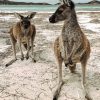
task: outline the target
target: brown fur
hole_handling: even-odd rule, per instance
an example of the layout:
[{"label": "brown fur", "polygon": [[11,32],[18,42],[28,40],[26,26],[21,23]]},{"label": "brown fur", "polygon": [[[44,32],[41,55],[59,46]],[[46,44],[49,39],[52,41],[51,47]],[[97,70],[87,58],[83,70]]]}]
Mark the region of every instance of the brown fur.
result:
[{"label": "brown fur", "polygon": [[[33,44],[36,33],[36,29],[34,25],[32,25],[30,20],[29,19],[30,23],[30,26],[26,29],[23,28],[21,22],[23,19],[20,19],[22,20],[18,22],[14,25],[12,27],[10,30],[10,34],[13,50],[14,54],[14,58],[17,59],[16,54],[16,50],[15,46],[17,42],[18,42],[21,53],[21,60],[25,59],[24,58],[24,55],[22,51],[22,45],[20,44],[24,44],[23,45],[27,50],[26,59],[30,58],[29,57],[30,44],[31,44],[32,56],[32,58],[34,58],[33,49]],[[24,17],[22,15],[18,14],[18,15]],[[29,15],[32,17],[31,15],[33,14]]]}]

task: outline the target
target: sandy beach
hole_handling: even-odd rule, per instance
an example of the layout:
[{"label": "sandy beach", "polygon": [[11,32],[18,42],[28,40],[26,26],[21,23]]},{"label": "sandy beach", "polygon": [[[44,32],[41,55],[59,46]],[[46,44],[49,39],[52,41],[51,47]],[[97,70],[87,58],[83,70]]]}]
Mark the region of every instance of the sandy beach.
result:
[{"label": "sandy beach", "polygon": [[[57,67],[55,57],[53,51],[53,43],[56,38],[61,34],[61,30],[63,26],[63,22],[58,23],[54,24],[50,24],[48,20],[49,16],[53,13],[41,12],[37,13],[32,22],[33,23],[35,24],[37,32],[36,34],[34,51],[35,53],[35,58],[37,61],[36,63],[32,63],[31,58],[28,60],[21,61],[20,58],[20,53],[18,52],[17,54],[18,60],[10,66],[6,68],[5,65],[8,61],[10,61],[13,57],[10,40],[9,33],[8,33],[11,26],[19,20],[15,17],[13,13],[2,13],[4,12],[0,13],[0,100],[52,100],[53,95],[57,87],[57,81],[58,77],[57,76]],[[91,12],[84,12],[80,11],[82,12],[77,12],[78,21],[80,25],[83,32],[85,33],[89,40],[91,45],[91,49],[92,49],[90,58],[88,62],[87,69],[87,73],[86,77],[88,90],[90,95],[93,100],[100,100],[100,12],[95,12],[97,11]],[[84,95],[81,84],[82,75],[81,72],[81,68],[80,64],[77,64],[77,74],[71,74],[68,68],[65,68],[64,64],[63,66],[63,78],[65,82],[65,83],[62,89],[58,100],[85,100]],[[23,15],[27,15],[27,13],[23,13]]]}]

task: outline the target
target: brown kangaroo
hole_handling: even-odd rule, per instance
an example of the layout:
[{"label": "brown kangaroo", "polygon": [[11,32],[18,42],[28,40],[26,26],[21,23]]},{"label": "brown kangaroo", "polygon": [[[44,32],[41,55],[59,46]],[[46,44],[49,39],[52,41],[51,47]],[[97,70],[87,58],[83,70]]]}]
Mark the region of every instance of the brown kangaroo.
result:
[{"label": "brown kangaroo", "polygon": [[34,12],[32,13],[26,17],[22,16],[21,14],[17,13],[16,14],[20,20],[20,21],[15,24],[15,26],[14,24],[10,30],[10,34],[12,45],[13,50],[14,54],[14,60],[17,60],[16,54],[16,50],[15,46],[17,42],[18,42],[21,53],[21,60],[24,60],[24,55],[22,49],[22,43],[27,50],[26,56],[25,56],[27,60],[29,58],[30,44],[30,40],[31,42],[31,47],[32,55],[31,55],[34,62],[35,60],[34,59],[33,48],[33,44],[36,33],[36,29],[34,25],[31,24],[31,20],[36,14],[36,12]]},{"label": "brown kangaroo", "polygon": [[[64,21],[63,29],[62,30],[62,34],[55,40],[54,47],[54,51],[58,64],[58,71],[59,81],[59,85],[54,95],[53,100],[57,100],[58,97],[62,86],[63,85],[62,74],[62,63],[64,62],[66,67],[70,67],[69,68],[72,74],[73,73],[74,73],[76,68],[76,64],[79,62],[80,62],[82,67],[83,83],[84,89],[85,87],[85,81],[86,69],[86,65],[90,55],[90,44],[87,38],[83,32],[82,32],[77,20],[75,9],[74,10],[75,6],[74,3],[70,0],[63,0],[63,4],[59,6],[57,10],[55,12],[49,19],[50,23],[56,23],[60,21]],[[91,99],[88,95],[87,97],[87,92],[86,94],[86,98],[89,100],[91,100]]]}]

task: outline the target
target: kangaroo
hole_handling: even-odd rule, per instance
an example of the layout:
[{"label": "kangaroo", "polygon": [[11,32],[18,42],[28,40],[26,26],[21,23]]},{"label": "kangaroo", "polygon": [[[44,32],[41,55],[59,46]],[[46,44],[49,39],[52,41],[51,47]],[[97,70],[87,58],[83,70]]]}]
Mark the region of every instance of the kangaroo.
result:
[{"label": "kangaroo", "polygon": [[10,34],[12,45],[14,56],[14,60],[17,60],[16,53],[16,48],[15,47],[17,42],[18,42],[19,48],[21,52],[21,60],[24,60],[24,55],[22,49],[22,44],[23,44],[27,51],[26,56],[25,55],[26,59],[29,59],[30,43],[31,40],[31,47],[32,55],[31,55],[34,62],[35,62],[33,51],[33,44],[36,33],[36,29],[34,25],[31,24],[31,20],[36,14],[36,12],[34,12],[29,15],[25,17],[18,13],[16,13],[17,17],[21,20],[14,25],[12,27],[10,30]]},{"label": "kangaroo", "polygon": [[[60,21],[64,21],[64,23],[61,35],[58,37],[57,38],[54,43],[54,50],[55,56],[57,60],[58,66],[58,70],[59,84],[57,89],[54,95],[53,100],[57,100],[62,86],[63,86],[64,83],[62,77],[62,64],[64,61],[65,66],[70,68],[68,69],[70,69],[71,73],[75,73],[76,65],[76,64],[80,62],[82,67],[82,78],[83,76],[82,81],[83,85],[85,88],[85,84],[86,68],[87,62],[89,58],[91,50],[90,48],[90,44],[87,38],[83,32],[82,31],[78,23],[75,10],[75,5],[73,1],[69,0],[63,0],[63,4],[59,6],[57,10],[55,12],[49,19],[50,23],[56,23]],[[86,98],[89,100],[91,100],[87,95],[86,93]]]}]

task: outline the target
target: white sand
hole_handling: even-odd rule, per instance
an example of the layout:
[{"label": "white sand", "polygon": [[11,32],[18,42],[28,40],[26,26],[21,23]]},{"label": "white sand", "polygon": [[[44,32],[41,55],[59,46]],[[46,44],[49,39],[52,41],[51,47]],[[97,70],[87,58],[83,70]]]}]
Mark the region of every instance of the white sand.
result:
[{"label": "white sand", "polygon": [[[51,15],[52,14],[46,15],[42,14],[38,15],[35,17],[34,22],[36,25],[37,31],[37,35],[35,41],[36,46],[35,49],[35,56],[38,60],[37,63],[32,63],[31,59],[22,61],[19,60],[17,61],[7,68],[3,67],[5,66],[0,66],[0,100],[52,100],[52,97],[55,90],[57,86],[57,67],[52,47],[52,44],[56,37],[60,34],[63,22],[59,23],[55,25],[49,23],[47,19],[47,17]],[[83,31],[85,31],[86,34],[90,41],[92,50],[90,58],[88,62],[87,69],[87,78],[86,76],[87,81],[87,85],[90,95],[93,99],[94,100],[100,100],[100,51],[100,24],[93,23],[89,23],[92,19],[90,15],[92,14],[85,14],[85,12],[83,16],[83,14],[78,14],[78,19]],[[66,70],[64,64],[63,67],[63,78],[65,82],[65,84],[62,89],[59,98],[59,100],[85,100],[84,95],[81,84],[81,67],[79,63],[77,66],[77,73],[79,74],[71,74],[67,68]],[[4,64],[10,60],[8,59],[12,59],[13,58],[9,56],[9,57],[4,59],[2,64]],[[20,58],[20,53],[18,53],[18,58]],[[40,18],[42,17],[43,19]]]}]

